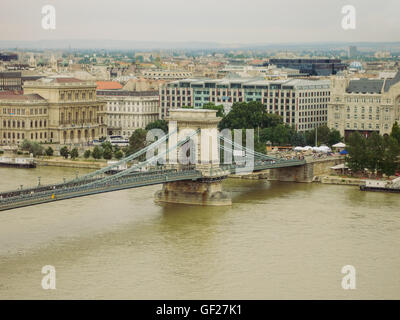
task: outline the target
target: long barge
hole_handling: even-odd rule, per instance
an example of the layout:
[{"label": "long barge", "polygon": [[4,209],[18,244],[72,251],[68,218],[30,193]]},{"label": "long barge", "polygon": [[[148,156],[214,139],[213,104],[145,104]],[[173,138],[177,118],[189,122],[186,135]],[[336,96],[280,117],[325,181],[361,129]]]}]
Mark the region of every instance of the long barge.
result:
[{"label": "long barge", "polygon": [[365,184],[360,186],[360,190],[362,191],[383,192],[396,193],[400,193],[400,177],[399,177],[389,181],[385,181],[367,180]]},{"label": "long barge", "polygon": [[0,157],[0,167],[5,167],[24,168],[36,168],[36,162],[31,158],[14,158],[4,157]]}]

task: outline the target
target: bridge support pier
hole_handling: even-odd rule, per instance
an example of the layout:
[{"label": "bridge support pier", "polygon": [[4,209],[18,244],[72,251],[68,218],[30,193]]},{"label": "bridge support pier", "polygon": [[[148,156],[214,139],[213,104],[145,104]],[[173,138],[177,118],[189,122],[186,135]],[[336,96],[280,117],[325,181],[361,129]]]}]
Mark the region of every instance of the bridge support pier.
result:
[{"label": "bridge support pier", "polygon": [[221,179],[203,179],[198,181],[182,181],[170,182],[163,184],[163,189],[155,193],[155,202],[160,204],[165,203],[184,204],[208,206],[224,206],[232,204],[230,195],[222,190],[222,183]]}]

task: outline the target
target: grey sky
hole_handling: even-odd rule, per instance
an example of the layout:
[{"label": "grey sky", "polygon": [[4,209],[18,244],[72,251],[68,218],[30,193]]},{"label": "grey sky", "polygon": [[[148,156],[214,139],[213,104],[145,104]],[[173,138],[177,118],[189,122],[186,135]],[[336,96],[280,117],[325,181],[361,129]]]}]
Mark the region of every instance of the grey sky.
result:
[{"label": "grey sky", "polygon": [[[399,19],[400,5],[398,0],[234,0],[80,0],[0,0],[0,40],[81,39],[105,39],[151,41],[212,41],[224,43],[268,43],[334,41],[400,41],[400,27]],[[56,30],[47,32],[41,28],[41,7],[46,4],[54,4],[57,13]],[[342,14],[341,7],[351,3],[357,10],[357,30],[344,31],[341,27]]]}]

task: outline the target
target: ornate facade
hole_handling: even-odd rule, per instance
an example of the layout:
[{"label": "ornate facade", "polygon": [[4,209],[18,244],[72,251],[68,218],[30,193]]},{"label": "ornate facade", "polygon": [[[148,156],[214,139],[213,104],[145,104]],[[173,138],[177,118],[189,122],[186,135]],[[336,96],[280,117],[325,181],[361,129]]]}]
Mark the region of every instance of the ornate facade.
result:
[{"label": "ornate facade", "polygon": [[373,131],[383,135],[390,134],[393,125],[396,121],[400,122],[400,73],[399,71],[393,79],[360,79],[352,80],[341,77],[333,78],[331,87],[332,91],[331,100],[328,106],[328,126],[338,130],[343,136],[348,137],[352,132],[357,131],[366,136],[370,135]]},{"label": "ornate facade", "polygon": [[146,127],[150,123],[156,121],[159,117],[159,100],[158,91],[136,91],[114,90],[98,90],[97,94],[99,101],[104,101],[106,104],[106,113],[107,135],[120,135],[128,138],[137,129]]},{"label": "ornate facade", "polygon": [[105,103],[96,100],[96,84],[92,82],[87,82],[72,78],[44,78],[36,81],[28,81],[24,83],[24,94],[4,93],[0,95],[0,128],[1,144],[18,145],[25,139],[41,142],[68,144],[85,144],[106,134],[105,117]]},{"label": "ornate facade", "polygon": [[24,83],[24,94],[36,93],[48,101],[49,105],[48,120],[48,141],[64,144],[74,144],[87,143],[102,136],[106,136],[105,113],[105,104],[96,98],[96,83],[89,81],[83,81],[73,78],[46,78],[35,81]]}]

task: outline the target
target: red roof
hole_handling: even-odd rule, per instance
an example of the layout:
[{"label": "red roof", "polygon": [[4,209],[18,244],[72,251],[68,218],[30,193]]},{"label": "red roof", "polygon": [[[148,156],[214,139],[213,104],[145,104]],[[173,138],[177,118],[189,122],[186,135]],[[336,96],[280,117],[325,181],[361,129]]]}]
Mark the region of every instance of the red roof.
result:
[{"label": "red roof", "polygon": [[97,90],[113,90],[122,89],[123,87],[119,82],[111,81],[97,81]]}]

